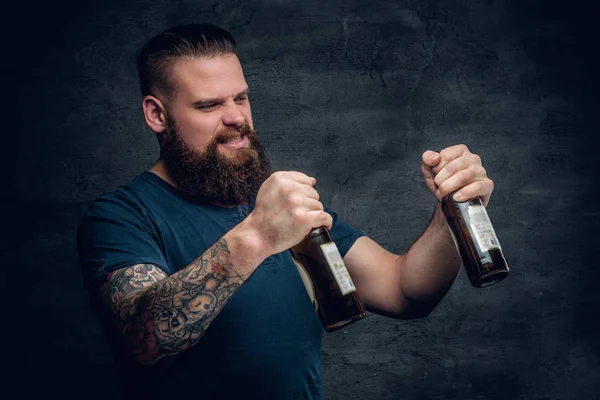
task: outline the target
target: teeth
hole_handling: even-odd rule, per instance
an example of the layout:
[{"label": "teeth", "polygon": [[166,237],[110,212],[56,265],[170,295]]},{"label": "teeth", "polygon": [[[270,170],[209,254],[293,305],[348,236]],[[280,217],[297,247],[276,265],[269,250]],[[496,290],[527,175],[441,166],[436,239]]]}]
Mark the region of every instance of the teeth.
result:
[{"label": "teeth", "polygon": [[237,135],[239,136],[232,138],[228,140],[228,143],[236,142],[241,140],[241,135]]}]

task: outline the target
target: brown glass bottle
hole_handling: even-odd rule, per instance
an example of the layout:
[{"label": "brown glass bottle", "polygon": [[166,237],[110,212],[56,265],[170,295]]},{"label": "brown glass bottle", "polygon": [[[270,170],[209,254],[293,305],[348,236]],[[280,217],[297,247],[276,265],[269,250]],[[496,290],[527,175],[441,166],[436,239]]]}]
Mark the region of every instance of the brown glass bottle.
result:
[{"label": "brown glass bottle", "polygon": [[295,262],[318,315],[325,330],[329,332],[337,330],[361,319],[366,315],[365,309],[347,270],[339,252],[327,229],[323,227],[313,229],[300,243],[289,249]]},{"label": "brown glass bottle", "polygon": [[509,268],[498,240],[486,210],[479,197],[465,202],[458,202],[452,199],[454,192],[442,199],[441,206],[452,232],[455,243],[460,255],[469,280],[474,287],[485,287],[490,286],[506,278],[509,273]]}]

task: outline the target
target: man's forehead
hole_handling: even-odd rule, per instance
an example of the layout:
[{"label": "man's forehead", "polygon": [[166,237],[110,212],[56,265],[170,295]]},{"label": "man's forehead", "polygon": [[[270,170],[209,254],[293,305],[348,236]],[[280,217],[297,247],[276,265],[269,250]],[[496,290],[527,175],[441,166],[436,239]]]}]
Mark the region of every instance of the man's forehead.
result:
[{"label": "man's forehead", "polygon": [[171,76],[178,92],[196,97],[213,97],[230,96],[245,90],[247,86],[241,65],[236,55],[231,54],[212,57],[182,57],[175,62],[171,69]]}]

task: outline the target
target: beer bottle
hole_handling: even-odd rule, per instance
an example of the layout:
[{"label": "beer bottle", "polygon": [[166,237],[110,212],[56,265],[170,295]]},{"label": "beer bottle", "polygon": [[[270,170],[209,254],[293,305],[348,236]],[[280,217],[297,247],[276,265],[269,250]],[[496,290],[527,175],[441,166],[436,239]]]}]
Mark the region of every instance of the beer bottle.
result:
[{"label": "beer bottle", "polygon": [[301,276],[310,298],[324,328],[328,332],[332,332],[346,326],[363,318],[366,314],[363,304],[358,294],[337,247],[326,227],[315,228],[299,243],[290,249],[291,254]]},{"label": "beer bottle", "polygon": [[477,288],[490,286],[504,279],[510,272],[501,247],[486,210],[480,198],[475,198],[465,202],[457,202],[452,197],[455,191],[442,199],[441,206],[450,227],[455,244],[459,252],[470,283]]}]

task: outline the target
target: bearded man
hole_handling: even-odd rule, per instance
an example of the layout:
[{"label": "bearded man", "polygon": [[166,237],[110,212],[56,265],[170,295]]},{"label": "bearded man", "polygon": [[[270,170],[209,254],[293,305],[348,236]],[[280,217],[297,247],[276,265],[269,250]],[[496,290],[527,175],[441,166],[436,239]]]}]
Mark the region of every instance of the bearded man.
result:
[{"label": "bearded man", "polygon": [[[404,255],[392,254],[366,236],[364,232],[346,224],[320,202],[314,178],[297,171],[272,171],[254,128],[247,85],[231,34],[209,23],[173,27],[152,38],[139,52],[138,67],[145,121],[158,138],[162,154],[156,164],[127,183],[99,196],[85,211],[78,230],[78,252],[84,280],[111,345],[122,379],[124,398],[178,398],[182,395],[203,399],[319,399],[323,398],[321,364],[322,327],[288,250],[301,241],[313,227],[328,227],[367,310],[394,318],[420,318],[428,315],[448,291],[462,265],[438,202],[429,226]],[[479,158],[461,144],[435,152],[423,152],[421,167],[427,186],[438,200],[453,192],[458,201],[480,196],[486,206],[493,189]]]}]

